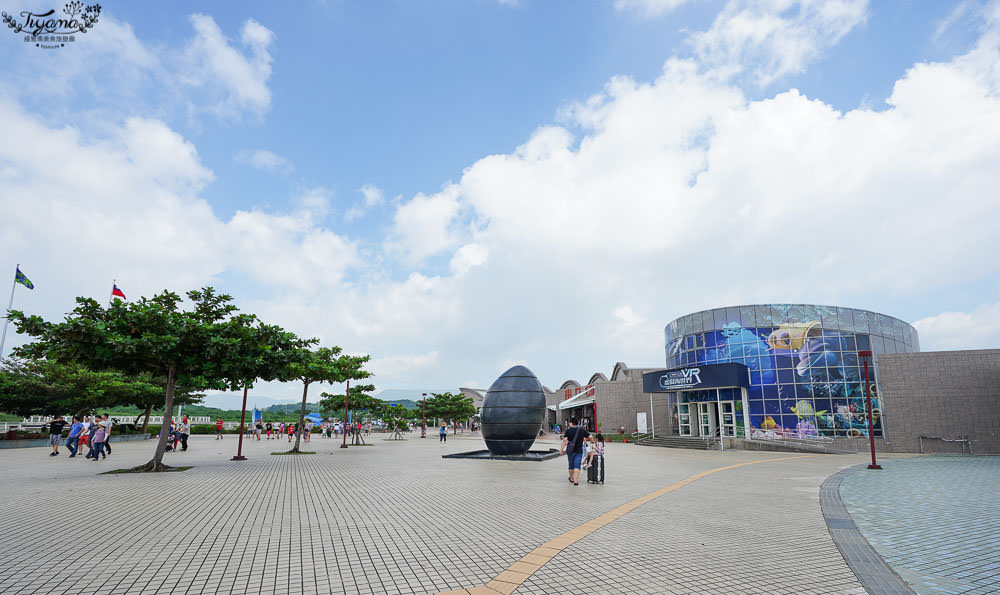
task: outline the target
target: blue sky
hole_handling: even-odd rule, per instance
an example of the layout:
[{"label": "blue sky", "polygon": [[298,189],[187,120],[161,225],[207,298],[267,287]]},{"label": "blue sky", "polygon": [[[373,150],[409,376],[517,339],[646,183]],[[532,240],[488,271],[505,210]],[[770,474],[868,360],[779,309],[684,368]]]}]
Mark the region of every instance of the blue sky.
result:
[{"label": "blue sky", "polygon": [[[0,225],[5,267],[19,262],[38,287],[15,305],[54,318],[69,310],[75,295],[103,296],[112,277],[131,295],[212,284],[232,293],[242,307],[275,322],[354,352],[371,353],[380,388],[485,386],[509,365],[525,363],[549,386],[609,369],[619,360],[636,367],[661,365],[663,324],[692,310],[751,302],[831,303],[877,310],[917,323],[924,348],[997,347],[1000,271],[987,255],[997,221],[998,5],[994,2],[877,2],[614,0],[587,2],[469,0],[356,2],[330,0],[287,7],[277,3],[107,2],[94,28],[60,49],[36,48],[9,31],[0,36],[0,110],[8,132],[0,142],[0,197],[8,214]],[[63,6],[40,0],[0,1],[9,15]],[[275,396],[296,389],[267,386]]]}]

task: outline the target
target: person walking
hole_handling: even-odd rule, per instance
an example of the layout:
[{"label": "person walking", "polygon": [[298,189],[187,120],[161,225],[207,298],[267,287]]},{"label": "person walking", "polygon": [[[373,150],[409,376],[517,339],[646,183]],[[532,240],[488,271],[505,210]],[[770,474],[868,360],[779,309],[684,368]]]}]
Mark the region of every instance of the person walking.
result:
[{"label": "person walking", "polygon": [[582,428],[577,426],[578,421],[576,417],[571,417],[569,421],[569,426],[561,442],[560,449],[560,454],[566,453],[568,457],[569,481],[575,486],[579,486],[578,482],[584,450],[584,442],[589,435],[587,431]]},{"label": "person walking", "polygon": [[87,443],[89,450],[85,458],[91,458],[94,456],[95,450],[94,438],[100,426],[95,422],[91,422],[85,433]]},{"label": "person walking", "polygon": [[447,431],[446,422],[442,421],[439,430],[439,442],[440,446],[446,446],[447,435]]},{"label": "person walking", "polygon": [[216,424],[216,440],[223,439],[223,430],[224,426],[221,417],[218,417]]},{"label": "person walking", "polygon": [[293,423],[289,423],[287,427],[288,441],[290,444],[292,441],[293,437],[295,433],[295,425],[297,425]]},{"label": "person walking", "polygon": [[310,442],[311,437],[311,433],[313,425],[313,420],[307,419],[304,423],[303,442]]},{"label": "person walking", "polygon": [[258,442],[261,440],[261,436],[263,429],[263,421],[259,419],[254,422],[254,433]]},{"label": "person walking", "polygon": [[75,416],[67,439],[65,445],[70,452],[69,458],[75,457],[78,449],[79,438],[83,431],[83,425],[80,416]]},{"label": "person walking", "polygon": [[106,436],[104,427],[96,423],[93,425],[97,428],[92,437],[93,455],[92,459],[96,462],[100,458],[106,458],[104,450]]},{"label": "person walking", "polygon": [[107,456],[111,455],[111,443],[110,445],[111,432],[114,422],[109,416],[108,414],[103,414],[101,424],[105,431],[104,442],[104,449]]},{"label": "person walking", "polygon": [[266,435],[268,440],[272,439],[272,437],[273,425],[271,421],[267,421],[269,422],[266,422],[265,427]]},{"label": "person walking", "polygon": [[49,456],[56,456],[60,453],[58,447],[62,437],[62,432],[67,423],[60,414],[49,423],[50,433],[49,438],[53,451]]}]

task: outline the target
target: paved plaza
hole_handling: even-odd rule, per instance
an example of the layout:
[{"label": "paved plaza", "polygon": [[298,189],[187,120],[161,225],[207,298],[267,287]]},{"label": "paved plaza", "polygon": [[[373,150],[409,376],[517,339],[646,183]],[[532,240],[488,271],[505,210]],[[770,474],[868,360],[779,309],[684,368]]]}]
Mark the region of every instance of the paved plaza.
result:
[{"label": "paved plaza", "polygon": [[1000,457],[936,456],[882,461],[883,471],[863,471],[846,475],[840,489],[844,504],[861,532],[893,570],[917,592],[923,595],[959,593],[973,595],[1000,593]]},{"label": "paved plaza", "polygon": [[609,444],[606,485],[571,485],[566,479],[564,458],[531,463],[442,459],[441,454],[482,448],[482,439],[459,435],[440,448],[436,438],[388,441],[372,436],[372,446],[341,449],[333,439],[316,438],[307,446],[315,455],[271,456],[269,452],[287,450],[287,440],[245,442],[246,462],[231,462],[237,438],[193,437],[189,452],[165,454],[168,464],[195,466],[181,473],[101,475],[97,471],[128,467],[150,459],[153,442],[119,443],[106,461],[50,457],[40,448],[0,451],[3,539],[0,543],[0,593],[427,593],[457,591],[461,593],[780,593],[859,594],[865,591],[832,541],[819,505],[819,487],[827,477],[864,460],[856,456],[733,451],[705,452]]}]

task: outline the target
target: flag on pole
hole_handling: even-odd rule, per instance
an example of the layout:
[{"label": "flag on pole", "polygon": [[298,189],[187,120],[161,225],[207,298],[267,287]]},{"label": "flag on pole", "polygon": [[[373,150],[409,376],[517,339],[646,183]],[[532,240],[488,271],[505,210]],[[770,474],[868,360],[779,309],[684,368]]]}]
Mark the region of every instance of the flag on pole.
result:
[{"label": "flag on pole", "polygon": [[113,285],[112,296],[116,296],[121,298],[126,301],[127,301],[127,299],[124,293],[118,288],[116,284],[113,283]]},{"label": "flag on pole", "polygon": [[27,289],[32,290],[34,287],[33,283],[21,272],[18,265],[16,271],[15,282],[24,285]]}]

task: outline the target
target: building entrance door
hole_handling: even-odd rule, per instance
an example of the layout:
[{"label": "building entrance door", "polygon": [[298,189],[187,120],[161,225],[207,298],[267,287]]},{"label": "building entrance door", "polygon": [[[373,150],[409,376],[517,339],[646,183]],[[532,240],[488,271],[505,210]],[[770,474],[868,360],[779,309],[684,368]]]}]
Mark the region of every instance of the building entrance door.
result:
[{"label": "building entrance door", "polygon": [[698,412],[698,419],[699,435],[705,437],[715,436],[717,424],[717,418],[716,403],[708,402],[697,402]]},{"label": "building entrance door", "polygon": [[736,418],[734,401],[721,401],[718,403],[719,415],[719,419],[720,435],[725,436],[735,437],[736,433]]},{"label": "building entrance door", "polygon": [[692,423],[690,409],[690,404],[686,403],[677,403],[678,413],[678,427],[680,436],[692,436]]}]

